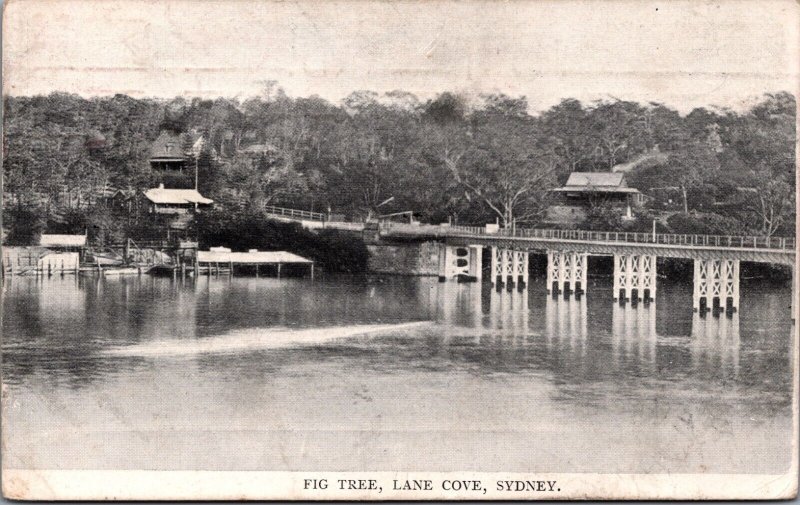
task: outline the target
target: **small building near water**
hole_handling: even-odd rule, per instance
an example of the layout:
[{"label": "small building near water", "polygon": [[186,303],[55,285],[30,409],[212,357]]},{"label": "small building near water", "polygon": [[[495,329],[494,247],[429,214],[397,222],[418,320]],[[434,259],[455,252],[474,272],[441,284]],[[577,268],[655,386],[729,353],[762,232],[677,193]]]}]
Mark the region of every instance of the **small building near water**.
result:
[{"label": "small building near water", "polygon": [[38,245],[17,247],[11,246],[3,246],[2,257],[2,275],[45,275],[71,273],[77,273],[79,269],[81,260],[87,245],[87,235],[61,234],[41,234]]},{"label": "small building near water", "polygon": [[232,275],[237,267],[246,267],[254,272],[256,276],[260,275],[262,266],[271,266],[279,278],[284,266],[292,266],[299,265],[305,267],[312,280],[314,275],[314,261],[286,251],[259,251],[255,249],[251,249],[246,252],[232,252],[229,248],[219,247],[213,247],[208,251],[197,251],[197,264],[200,271],[209,274],[218,273],[223,269]]},{"label": "small building near water", "polygon": [[196,213],[213,204],[213,200],[203,197],[196,189],[179,189],[165,188],[161,186],[147,190],[144,194],[147,203],[149,212],[154,215],[154,227],[165,227],[167,238],[190,238],[187,234]]},{"label": "small building near water", "polygon": [[619,209],[624,218],[633,219],[632,208],[638,207],[644,204],[648,198],[638,190],[627,186],[625,179],[625,173],[621,172],[612,173],[608,172],[572,172],[564,186],[551,190],[552,194],[556,196],[557,202],[548,208],[546,221],[555,224],[578,224],[586,220],[588,209],[600,205],[611,205]]},{"label": "small building near water", "polygon": [[145,196],[150,204],[150,212],[160,214],[170,214],[174,215],[187,214],[194,210],[205,207],[213,204],[213,200],[203,197],[196,189],[179,189],[165,188],[162,183],[158,188],[153,188],[146,191]]}]

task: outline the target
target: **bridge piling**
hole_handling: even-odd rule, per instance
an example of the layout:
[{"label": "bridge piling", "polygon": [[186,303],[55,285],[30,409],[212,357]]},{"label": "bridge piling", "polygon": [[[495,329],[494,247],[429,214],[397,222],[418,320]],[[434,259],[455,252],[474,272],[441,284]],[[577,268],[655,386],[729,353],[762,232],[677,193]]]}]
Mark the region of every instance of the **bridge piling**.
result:
[{"label": "bridge piling", "polygon": [[501,249],[502,255],[501,265],[502,267],[502,284],[511,287],[515,286],[514,277],[514,266],[515,255],[513,249]]},{"label": "bridge piling", "polygon": [[490,247],[491,260],[490,265],[490,282],[493,287],[497,284],[500,273],[500,249],[495,246]]},{"label": "bridge piling", "polygon": [[708,311],[715,307],[716,302],[720,308],[737,311],[739,307],[740,275],[740,261],[728,259],[713,259],[707,260],[695,259],[694,267],[693,311]]},{"label": "bridge piling", "polygon": [[469,258],[469,266],[470,276],[474,278],[479,283],[482,279],[482,263],[483,247],[479,245],[474,245],[469,248],[470,253]]},{"label": "bridge piling", "polygon": [[529,252],[526,250],[519,250],[514,252],[515,260],[515,266],[514,275],[517,281],[517,285],[520,287],[524,287],[528,284],[529,266]]},{"label": "bridge piling", "polygon": [[[556,294],[563,293],[570,294],[585,293],[587,289],[587,277],[588,271],[587,254],[583,253],[552,251],[547,251],[548,260],[547,275],[547,290],[548,294]],[[552,288],[554,283],[557,283],[556,289]]]},{"label": "bridge piling", "polygon": [[640,300],[647,301],[655,299],[656,289],[656,256],[646,255],[614,255],[613,299],[627,301]]},{"label": "bridge piling", "polygon": [[482,246],[452,246],[442,243],[439,248],[438,279],[442,282],[463,276],[469,279],[480,280],[482,275],[481,270],[482,250]]}]

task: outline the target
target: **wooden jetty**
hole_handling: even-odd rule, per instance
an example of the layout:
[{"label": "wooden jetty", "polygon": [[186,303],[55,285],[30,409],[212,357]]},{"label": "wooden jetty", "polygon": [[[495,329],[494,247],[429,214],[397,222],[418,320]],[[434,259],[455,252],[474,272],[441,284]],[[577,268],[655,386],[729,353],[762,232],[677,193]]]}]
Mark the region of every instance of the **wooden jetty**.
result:
[{"label": "wooden jetty", "polygon": [[283,267],[291,265],[303,265],[307,267],[309,275],[313,280],[314,274],[314,261],[286,251],[260,251],[253,249],[246,252],[232,252],[229,248],[214,247],[207,251],[198,251],[196,261],[197,271],[208,275],[224,273],[234,275],[237,267],[247,267],[254,269],[256,277],[260,275],[262,267],[268,266],[275,270],[277,277],[281,277]]}]

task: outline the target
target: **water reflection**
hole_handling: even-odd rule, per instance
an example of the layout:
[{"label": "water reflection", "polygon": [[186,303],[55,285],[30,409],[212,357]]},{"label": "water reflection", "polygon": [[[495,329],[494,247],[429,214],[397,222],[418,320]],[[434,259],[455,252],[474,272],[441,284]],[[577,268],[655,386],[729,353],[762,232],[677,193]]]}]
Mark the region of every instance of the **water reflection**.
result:
[{"label": "water reflection", "polygon": [[738,375],[741,343],[739,331],[739,314],[735,312],[727,317],[723,314],[718,317],[714,317],[710,314],[702,315],[695,313],[692,322],[691,348],[692,362],[695,369],[699,372],[717,371],[721,375],[734,377]]},{"label": "water reflection", "polygon": [[648,372],[652,373],[656,367],[656,357],[658,336],[656,330],[656,305],[654,301],[648,304],[627,304],[621,305],[617,303],[612,304],[612,363],[617,369],[632,368],[638,373]]},{"label": "water reflection", "polygon": [[546,296],[545,331],[548,347],[557,346],[559,350],[573,354],[578,358],[585,354],[588,336],[587,301],[585,297],[565,299],[561,297]]},{"label": "water reflection", "polygon": [[12,385],[28,382],[79,387],[101,379],[172,366],[185,373],[188,363],[164,364],[156,357],[106,353],[107,349],[147,344],[151,347],[188,346],[199,340],[227,339],[254,333],[268,335],[276,328],[307,330],[336,327],[344,329],[367,324],[399,324],[428,320],[430,324],[400,331],[335,339],[310,346],[294,346],[290,340],[266,351],[250,349],[217,356],[207,353],[190,358],[197,373],[235,382],[246,377],[269,377],[289,367],[303,368],[312,377],[319,366],[337,361],[357,375],[367,369],[379,374],[463,370],[484,376],[500,373],[545,375],[575,398],[598,394],[587,386],[608,385],[607,398],[623,387],[645,394],[661,380],[712,392],[736,382],[748,394],[765,402],[763,392],[779,395],[768,400],[784,406],[791,382],[791,322],[777,309],[786,305],[787,292],[770,288],[743,292],[742,311],[730,317],[701,316],[691,311],[691,290],[667,284],[660,288],[658,303],[619,306],[611,301],[610,283],[595,282],[589,295],[570,299],[547,297],[542,281],[534,281],[526,289],[496,290],[487,285],[404,278],[344,278],[311,282],[302,279],[240,278],[159,279],[145,276],[108,278],[71,277],[44,279],[11,278],[3,285],[3,380]]},{"label": "water reflection", "polygon": [[[34,454],[39,467],[198,469],[364,468],[364,447],[390,447],[389,452],[373,451],[387,469],[419,469],[415,455],[423,454],[446,470],[454,465],[491,471],[503,459],[513,471],[528,472],[538,466],[570,471],[579,460],[588,472],[631,472],[704,470],[717,473],[752,471],[757,462],[763,472],[781,472],[789,456],[786,441],[791,428],[793,329],[788,318],[788,290],[757,287],[742,292],[741,311],[731,318],[692,314],[690,285],[663,283],[656,303],[621,306],[611,303],[611,280],[594,280],[587,296],[570,299],[547,297],[544,282],[535,280],[526,289],[496,291],[484,285],[411,278],[350,277],[319,279],[228,278],[166,279],[147,277],[70,277],[43,279],[12,278],[3,287],[3,382],[18,409],[7,411],[16,429],[4,441],[7,454]],[[449,434],[432,440],[430,433]]]},{"label": "water reflection", "polygon": [[528,304],[528,290],[503,290],[491,289],[489,300],[489,327],[508,339],[512,345],[519,343],[519,339],[529,336],[530,331],[529,324],[530,312]]}]

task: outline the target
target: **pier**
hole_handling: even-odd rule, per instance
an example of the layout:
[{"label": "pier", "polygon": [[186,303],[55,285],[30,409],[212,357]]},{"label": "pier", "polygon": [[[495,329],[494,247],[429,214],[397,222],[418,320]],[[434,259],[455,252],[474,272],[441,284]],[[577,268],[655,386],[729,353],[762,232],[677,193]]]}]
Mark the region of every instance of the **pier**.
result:
[{"label": "pier", "polygon": [[314,261],[286,251],[260,251],[252,249],[247,252],[233,252],[228,248],[216,247],[206,251],[197,251],[197,267],[198,273],[204,273],[208,275],[214,274],[218,275],[222,272],[234,275],[236,267],[248,266],[254,269],[256,277],[260,276],[261,268],[265,266],[272,267],[276,273],[277,278],[281,278],[283,266],[301,265],[306,267],[310,278],[314,279]]}]

